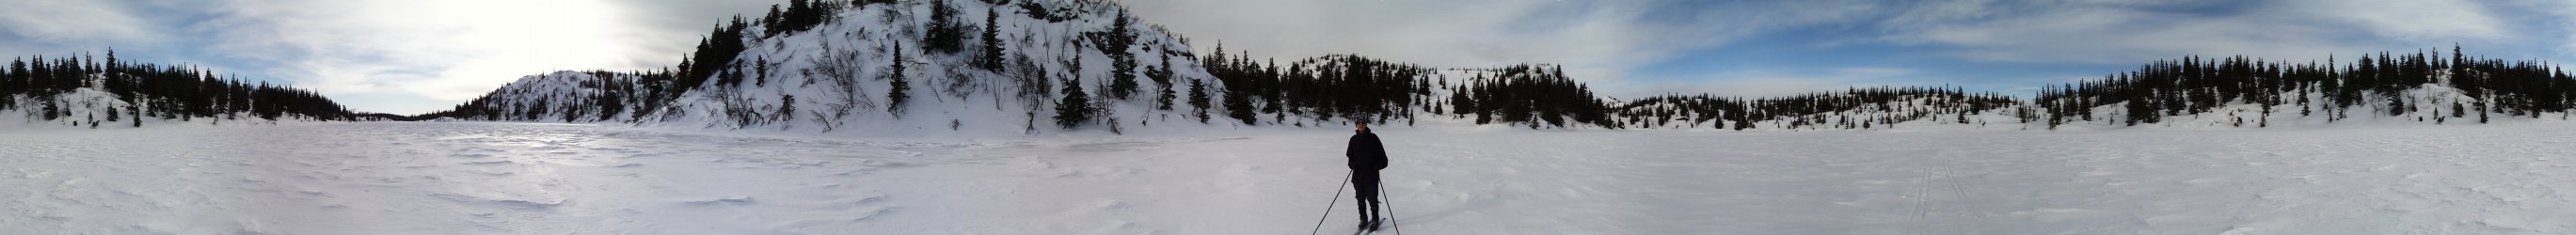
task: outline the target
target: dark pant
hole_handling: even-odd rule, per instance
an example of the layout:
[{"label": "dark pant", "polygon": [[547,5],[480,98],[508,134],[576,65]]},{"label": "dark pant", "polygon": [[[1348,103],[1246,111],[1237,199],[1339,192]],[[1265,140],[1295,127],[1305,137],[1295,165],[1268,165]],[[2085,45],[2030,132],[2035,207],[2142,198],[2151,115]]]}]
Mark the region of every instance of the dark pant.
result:
[{"label": "dark pant", "polygon": [[1360,170],[1354,172],[1352,183],[1357,190],[1355,196],[1358,200],[1358,204],[1360,212],[1364,220],[1375,220],[1380,217],[1375,212],[1383,210],[1381,200],[1377,197],[1380,180],[1380,176],[1378,171],[1370,170]]}]

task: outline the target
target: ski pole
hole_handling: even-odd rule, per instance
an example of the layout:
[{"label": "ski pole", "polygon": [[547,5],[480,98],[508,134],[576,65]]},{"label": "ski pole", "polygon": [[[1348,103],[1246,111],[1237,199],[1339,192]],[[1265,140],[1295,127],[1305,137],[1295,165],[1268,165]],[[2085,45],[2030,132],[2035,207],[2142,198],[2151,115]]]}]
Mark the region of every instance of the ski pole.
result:
[{"label": "ski pole", "polygon": [[[1397,213],[1392,211],[1391,204],[1391,197],[1389,192],[1383,186],[1383,182],[1378,185],[1379,189],[1378,193],[1381,198],[1380,205],[1388,216],[1388,222],[1392,222],[1392,215]],[[1400,224],[1395,224],[1391,223],[1388,225],[1393,227],[1397,235],[1401,235],[1402,233]]]},{"label": "ski pole", "polygon": [[1310,230],[1310,235],[1316,234],[1320,231],[1320,227],[1329,216],[1329,212],[1335,204],[1337,205],[1339,195],[1343,189],[1348,187],[1352,176],[1356,173],[1355,172],[1347,174],[1345,180],[1342,184],[1337,186],[1336,192],[1331,196],[1332,200],[1328,205],[1325,212],[1319,218],[1313,230]]}]

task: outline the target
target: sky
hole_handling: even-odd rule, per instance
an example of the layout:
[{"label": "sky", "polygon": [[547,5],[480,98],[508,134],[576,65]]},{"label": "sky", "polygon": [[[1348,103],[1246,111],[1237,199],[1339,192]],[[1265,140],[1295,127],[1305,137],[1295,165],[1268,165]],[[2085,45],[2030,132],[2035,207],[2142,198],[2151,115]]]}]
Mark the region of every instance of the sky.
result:
[{"label": "sky", "polygon": [[[1567,72],[1614,97],[1708,93],[1727,96],[1762,97],[1885,85],[1945,85],[2024,96],[2040,86],[2103,77],[2150,61],[2183,57],[2245,55],[2277,61],[2301,62],[2385,51],[2445,50],[2456,44],[2474,56],[2576,62],[2576,2],[2548,0],[2441,1],[2437,0],[2118,1],[2110,0],[2007,1],[1977,0],[1874,1],[1864,0],[1746,1],[1692,0],[1126,0],[1143,22],[1167,26],[1205,51],[1221,42],[1229,52],[1287,59],[1333,54],[1355,54],[1438,67],[1475,68],[1530,63],[1563,65]],[[0,56],[103,54],[112,47],[123,60],[191,64],[240,77],[316,90],[359,111],[416,114],[448,108],[526,75],[558,70],[643,70],[672,66],[713,26],[733,14],[757,15],[782,1],[598,0],[226,0],[192,1],[90,0],[0,0],[0,36]]]}]

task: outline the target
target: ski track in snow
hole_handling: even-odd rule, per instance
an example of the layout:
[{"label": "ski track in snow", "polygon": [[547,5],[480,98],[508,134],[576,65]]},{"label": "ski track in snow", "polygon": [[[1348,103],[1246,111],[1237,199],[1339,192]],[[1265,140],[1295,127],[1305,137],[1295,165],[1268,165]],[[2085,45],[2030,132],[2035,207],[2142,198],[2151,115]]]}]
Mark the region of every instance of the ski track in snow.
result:
[{"label": "ski track in snow", "polygon": [[[457,233],[492,234],[1280,234],[1309,229],[1326,204],[1335,200],[1324,233],[1347,233],[1356,218],[1347,192],[1333,197],[1348,132],[1326,130],[1267,132],[1245,136],[880,140],[724,133],[564,124],[450,123],[349,123],[267,127],[20,131],[0,134],[0,197],[8,200],[0,231],[15,234],[107,233],[116,234],[310,234]],[[2575,232],[2574,171],[2566,125],[2487,125],[2458,127],[2366,127],[2313,130],[2144,130],[2105,132],[1982,131],[1749,133],[1674,131],[1598,131],[1576,132],[1393,129],[1382,131],[1394,163],[1384,174],[1397,227],[1418,234],[2261,234],[2559,234]]]}]

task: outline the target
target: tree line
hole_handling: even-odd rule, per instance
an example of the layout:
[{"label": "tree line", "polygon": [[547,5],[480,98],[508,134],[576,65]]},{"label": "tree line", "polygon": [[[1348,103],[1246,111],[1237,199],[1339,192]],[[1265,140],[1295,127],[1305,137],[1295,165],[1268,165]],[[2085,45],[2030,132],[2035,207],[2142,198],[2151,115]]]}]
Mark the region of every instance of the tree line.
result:
[{"label": "tree line", "polygon": [[[11,59],[5,71],[0,71],[0,110],[13,109],[27,110],[34,120],[70,120],[93,127],[118,123],[139,127],[146,118],[186,121],[203,118],[218,118],[222,120],[302,118],[316,120],[342,121],[387,117],[392,115],[355,113],[316,92],[263,82],[251,83],[238,77],[218,75],[201,67],[182,65],[160,65],[122,60],[111,49],[102,60],[92,55],[47,57],[40,55]],[[85,89],[112,95],[117,104],[74,104],[62,97]],[[74,113],[88,113],[74,118]]]},{"label": "tree line", "polygon": [[[2488,122],[2494,114],[2541,118],[2542,112],[2566,112],[2576,100],[2576,80],[2554,66],[2537,60],[2517,61],[2469,57],[2455,46],[2446,60],[2439,50],[2424,50],[2412,54],[2366,53],[2347,63],[2334,59],[2296,63],[2262,60],[2241,56],[2214,59],[2197,57],[2152,62],[2135,71],[2107,75],[2104,79],[2057,85],[2044,90],[2033,100],[2036,106],[2046,109],[2050,126],[2099,119],[2113,120],[2122,125],[2157,124],[2166,117],[2207,113],[2229,104],[2257,104],[2259,109],[2249,121],[2240,116],[2233,126],[2268,126],[2269,115],[2290,115],[2291,110],[2274,110],[2276,106],[2294,105],[2298,116],[2323,116],[2329,122],[2347,120],[2358,114],[2440,123],[2474,117],[2478,123]],[[2107,106],[2115,116],[2095,117],[2090,109]],[[2421,90],[2436,85],[2452,90]]]},{"label": "tree line", "polygon": [[1768,127],[1787,129],[1872,129],[1893,128],[1896,124],[1921,120],[1939,121],[1960,124],[1981,124],[1975,116],[1990,112],[2008,112],[2004,108],[2020,106],[2020,99],[1995,93],[1969,93],[1958,87],[1885,86],[1868,88],[1853,88],[1839,92],[1819,92],[1793,96],[1751,99],[1724,97],[1706,94],[1651,96],[1626,103],[1617,110],[1627,122],[1641,126],[1676,126],[1694,128],[1705,126],[1709,128],[1740,130]]}]

